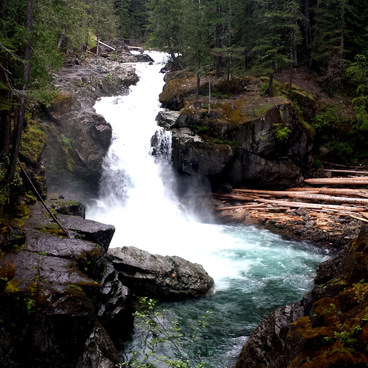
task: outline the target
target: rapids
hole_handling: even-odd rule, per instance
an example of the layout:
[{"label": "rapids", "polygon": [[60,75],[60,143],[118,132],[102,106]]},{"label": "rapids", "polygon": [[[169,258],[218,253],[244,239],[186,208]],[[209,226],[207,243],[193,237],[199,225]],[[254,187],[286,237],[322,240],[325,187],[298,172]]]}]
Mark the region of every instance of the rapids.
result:
[{"label": "rapids", "polygon": [[[175,194],[175,177],[170,164],[171,135],[156,125],[155,117],[160,110],[158,98],[163,86],[163,74],[159,73],[165,61],[165,55],[153,51],[150,56],[157,61],[152,65],[137,62],[136,69],[140,79],[137,85],[132,87],[129,95],[103,98],[96,103],[95,108],[111,124],[113,131],[112,143],[105,159],[99,197],[87,210],[87,218],[115,225],[116,232],[110,246],[135,246],[153,253],[165,255],[179,255],[191,261],[202,264],[215,281],[215,287],[212,293],[205,298],[180,302],[159,304],[159,310],[167,309],[167,319],[180,321],[184,336],[190,336],[195,323],[207,310],[211,311],[208,321],[208,326],[199,340],[184,351],[187,356],[195,362],[204,361],[209,368],[231,367],[247,338],[260,321],[274,308],[300,299],[311,288],[316,266],[329,256],[311,244],[286,241],[277,235],[251,227],[222,225],[211,223],[201,223],[190,209],[185,209]],[[123,356],[132,357],[132,351],[140,352],[147,341],[147,334],[136,327],[131,341],[124,342]],[[160,137],[163,151],[159,157],[151,155],[151,139],[154,134]],[[164,343],[160,352],[169,358],[175,358],[176,350]],[[160,363],[157,367],[166,367]]]}]

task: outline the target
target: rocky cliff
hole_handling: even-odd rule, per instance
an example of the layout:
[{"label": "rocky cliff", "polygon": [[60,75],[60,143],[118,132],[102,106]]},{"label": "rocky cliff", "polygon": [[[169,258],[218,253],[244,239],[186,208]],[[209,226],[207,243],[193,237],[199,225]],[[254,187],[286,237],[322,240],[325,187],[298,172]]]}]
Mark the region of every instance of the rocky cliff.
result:
[{"label": "rocky cliff", "polygon": [[178,299],[198,297],[208,292],[213,285],[213,281],[201,266],[186,261],[177,257],[165,257],[149,254],[134,248],[113,249],[108,255],[108,248],[115,229],[111,226],[84,219],[84,208],[81,204],[53,195],[46,201],[50,209],[56,214],[66,233],[58,226],[39,203],[33,205],[28,216],[16,224],[3,228],[0,237],[0,367],[59,368],[114,368],[121,360],[116,346],[121,338],[130,334],[133,320],[132,313],[135,296],[148,296],[161,299]]},{"label": "rocky cliff", "polygon": [[102,57],[86,56],[83,60],[76,58],[72,59],[57,75],[55,82],[58,92],[50,107],[44,107],[41,121],[47,135],[47,146],[44,154],[47,179],[50,190],[69,194],[75,197],[85,194],[92,196],[96,195],[100,178],[103,159],[110,145],[112,134],[111,126],[93,109],[96,99],[103,96],[122,95],[129,93],[129,86],[136,83],[139,79],[131,65],[125,64]]},{"label": "rocky cliff", "polygon": [[344,250],[337,257],[322,264],[318,267],[315,285],[311,293],[305,296],[302,301],[277,309],[256,328],[243,349],[235,368],[252,367],[285,368],[301,368],[364,367],[368,367],[368,355],[367,351],[368,337],[368,282],[367,264],[368,250],[368,226],[361,229],[359,236]]},{"label": "rocky cliff", "polygon": [[[261,94],[262,81],[255,78],[234,78],[230,81],[208,77],[202,81],[201,96],[199,100],[194,99],[195,81],[194,77],[178,74],[169,78],[159,99],[167,109],[180,110],[180,114],[174,114],[175,118],[164,113],[158,117],[159,124],[173,132],[173,164],[180,173],[209,178],[213,184],[229,183],[235,185],[278,188],[296,185],[302,182],[304,173],[310,168],[314,134],[313,129],[298,116],[295,103],[282,96],[268,97]],[[313,114],[313,99],[295,87],[293,100],[300,101],[311,108],[306,110]]]}]

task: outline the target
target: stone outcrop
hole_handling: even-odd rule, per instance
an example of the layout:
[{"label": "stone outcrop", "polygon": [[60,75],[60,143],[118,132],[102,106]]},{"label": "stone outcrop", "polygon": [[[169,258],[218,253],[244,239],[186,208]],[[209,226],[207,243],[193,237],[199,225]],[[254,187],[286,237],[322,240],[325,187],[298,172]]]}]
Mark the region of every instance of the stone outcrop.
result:
[{"label": "stone outcrop", "polygon": [[[22,227],[25,237],[23,243],[7,250],[1,257],[1,279],[6,272],[6,283],[2,283],[0,294],[1,303],[0,318],[0,348],[1,366],[28,367],[74,367],[77,360],[83,353],[85,343],[95,323],[97,308],[100,298],[100,283],[105,267],[104,257],[106,252],[105,247],[110,241],[114,231],[112,226],[99,224],[94,237],[92,229],[97,223],[85,220],[90,230],[78,229],[75,220],[73,227],[68,228],[68,215],[61,220],[73,238],[66,238],[63,233],[44,211],[40,204],[36,204],[31,209],[30,217]],[[68,205],[60,206],[65,209]],[[71,216],[73,220],[77,217]],[[93,241],[86,240],[87,237]]]},{"label": "stone outcrop", "polygon": [[[230,83],[222,79],[211,80],[213,96],[210,103],[207,97],[202,96],[198,101],[194,100],[195,77],[179,76],[179,78],[169,78],[160,97],[163,106],[171,109],[180,110],[180,114],[174,123],[175,114],[163,113],[158,118],[159,124],[173,133],[173,162],[176,169],[182,174],[208,177],[212,183],[228,183],[235,185],[280,188],[301,184],[304,174],[311,162],[314,132],[307,124],[299,120],[293,103],[285,97],[265,97],[256,92],[258,81],[253,78],[235,78]],[[200,91],[205,95],[208,91],[209,78],[205,78]]]},{"label": "stone outcrop", "polygon": [[180,257],[174,256],[166,256],[154,255],[134,247],[125,247],[121,248],[114,248],[109,250],[109,258],[119,275],[119,279],[126,285],[127,285],[138,295],[142,295],[162,299],[169,299],[173,300],[196,297],[204,295],[213,287],[214,282],[201,265],[192,263]]},{"label": "stone outcrop", "polygon": [[368,227],[363,227],[358,237],[334,259],[325,262],[318,266],[314,289],[304,297],[302,301],[275,311],[257,327],[245,345],[237,362],[235,368],[252,367],[284,368],[309,367],[329,368],[336,367],[368,367],[368,356],[366,348],[368,341],[368,282],[367,262],[368,250]]},{"label": "stone outcrop", "polygon": [[193,264],[179,257],[163,257],[132,248],[112,249],[107,253],[109,244],[114,233],[114,227],[83,218],[85,210],[81,204],[54,194],[46,200],[52,211],[58,211],[58,219],[69,236],[54,222],[39,202],[31,207],[29,217],[23,219],[19,226],[9,227],[0,234],[0,367],[57,368],[114,368],[121,361],[116,347],[121,338],[130,336],[133,326],[133,315],[135,296],[146,296],[164,299],[180,299],[204,295],[213,285],[213,281],[200,265]]},{"label": "stone outcrop", "polygon": [[95,111],[93,107],[97,98],[104,96],[123,95],[129,92],[129,86],[137,82],[138,78],[133,67],[101,57],[87,56],[85,60],[79,60],[64,67],[57,75],[55,82],[58,93],[49,108],[44,107],[41,120],[47,135],[47,145],[44,156],[49,191],[58,191],[80,199],[82,193],[88,192],[90,196],[96,194],[101,173],[103,159],[110,145],[112,133],[111,126],[99,115]]}]

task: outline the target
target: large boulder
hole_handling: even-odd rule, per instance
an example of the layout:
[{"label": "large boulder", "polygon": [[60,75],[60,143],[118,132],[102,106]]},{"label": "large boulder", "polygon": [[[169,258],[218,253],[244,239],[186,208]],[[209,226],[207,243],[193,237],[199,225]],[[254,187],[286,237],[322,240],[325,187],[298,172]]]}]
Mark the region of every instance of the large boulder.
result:
[{"label": "large boulder", "polygon": [[164,299],[180,299],[198,297],[206,294],[213,286],[214,282],[201,265],[192,263],[182,258],[175,256],[166,256],[154,255],[134,247],[125,247],[121,248],[113,248],[109,250],[110,259],[119,275],[119,279],[126,285],[132,289],[136,295]]},{"label": "large boulder", "polygon": [[[75,368],[77,361],[83,358],[83,368],[97,367],[96,361],[101,362],[101,366],[112,367],[118,362],[116,358],[118,354],[114,345],[109,343],[103,328],[95,324],[101,307],[101,284],[106,268],[106,249],[114,231],[114,227],[84,220],[80,217],[64,215],[60,219],[70,236],[65,234],[44,210],[39,202],[31,208],[30,216],[23,225],[23,244],[6,242],[6,250],[1,243],[0,272],[0,279],[4,282],[0,283],[0,366],[5,367],[65,367]],[[74,213],[83,212],[81,207],[70,201],[63,204],[59,197],[54,208],[60,208],[64,212]],[[131,312],[125,309],[125,319],[131,319]],[[88,358],[95,349],[93,360]],[[101,340],[105,341],[105,345],[99,344]],[[122,312],[119,317],[123,319]]]},{"label": "large boulder", "polygon": [[313,131],[308,126],[297,119],[292,102],[282,97],[265,97],[249,95],[242,95],[229,99],[222,99],[215,102],[210,112],[203,102],[188,102],[174,122],[175,115],[166,113],[159,116],[159,121],[162,126],[171,130],[173,135],[172,154],[174,167],[181,173],[189,175],[196,175],[208,177],[212,182],[225,182],[235,185],[281,188],[300,184],[303,180],[303,172],[310,162],[313,143]]}]

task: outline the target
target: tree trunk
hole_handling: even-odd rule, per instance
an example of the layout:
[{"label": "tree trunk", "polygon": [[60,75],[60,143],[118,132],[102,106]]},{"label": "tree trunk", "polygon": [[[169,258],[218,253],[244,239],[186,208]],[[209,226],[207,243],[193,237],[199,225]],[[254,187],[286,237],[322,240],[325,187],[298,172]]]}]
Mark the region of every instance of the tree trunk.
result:
[{"label": "tree trunk", "polygon": [[19,111],[14,133],[14,143],[11,161],[7,177],[8,182],[12,181],[15,173],[17,161],[18,157],[22,133],[26,108],[27,98],[27,93],[29,80],[30,70],[31,48],[32,35],[33,23],[33,0],[28,0],[27,17],[27,40],[26,44],[25,57],[23,79],[23,85],[21,98],[20,102]]},{"label": "tree trunk", "polygon": [[268,93],[269,97],[273,97],[273,82],[274,74],[272,73],[269,78],[269,88]]},{"label": "tree trunk", "polygon": [[[222,26],[221,24],[217,24],[216,27],[216,48],[220,49],[222,46]],[[216,75],[219,79],[221,76],[221,70],[222,60],[222,56],[220,53],[216,53]]]},{"label": "tree trunk", "polygon": [[291,101],[292,97],[292,90],[293,74],[293,67],[290,68],[289,77],[289,98]]},{"label": "tree trunk", "polygon": [[9,152],[10,143],[11,129],[11,125],[10,112],[4,110],[0,112],[0,152],[4,153],[7,155]]}]

